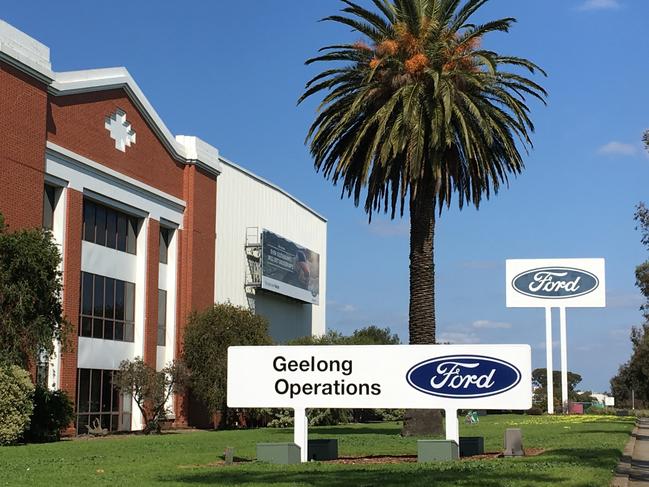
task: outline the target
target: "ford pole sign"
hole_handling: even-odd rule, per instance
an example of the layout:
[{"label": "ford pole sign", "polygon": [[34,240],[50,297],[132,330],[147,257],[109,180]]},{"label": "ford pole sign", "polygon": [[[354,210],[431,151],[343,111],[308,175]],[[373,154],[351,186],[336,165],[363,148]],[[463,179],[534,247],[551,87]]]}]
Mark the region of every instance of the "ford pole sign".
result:
[{"label": "ford pole sign", "polygon": [[531,349],[529,345],[425,345],[345,346],[266,346],[232,347],[228,348],[227,399],[229,407],[332,408],[360,408],[477,409],[510,409],[525,410],[531,408]]},{"label": "ford pole sign", "polygon": [[555,259],[551,260],[536,259],[532,260],[506,260],[506,279],[507,285],[506,294],[508,307],[546,307],[550,306],[569,307],[605,307],[605,264],[604,259]]},{"label": "ford pole sign", "polygon": [[517,367],[505,361],[490,357],[473,355],[461,355],[457,356],[448,356],[427,360],[416,365],[407,372],[407,380],[410,385],[421,392],[435,396],[450,398],[473,398],[493,396],[509,390],[516,386],[521,381],[521,373]]},{"label": "ford pole sign", "polygon": [[593,292],[599,285],[599,279],[590,272],[583,270],[571,268],[549,267],[524,272],[514,278],[512,285],[518,292],[529,296],[550,299],[562,299],[580,296]]}]

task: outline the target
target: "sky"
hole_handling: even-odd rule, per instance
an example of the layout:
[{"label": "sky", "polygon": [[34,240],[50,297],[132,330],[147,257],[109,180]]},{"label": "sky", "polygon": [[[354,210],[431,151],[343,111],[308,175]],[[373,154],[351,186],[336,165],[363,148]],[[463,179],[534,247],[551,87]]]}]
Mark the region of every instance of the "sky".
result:
[{"label": "sky", "polygon": [[[602,257],[606,259],[607,309],[568,309],[568,367],[583,376],[582,388],[605,392],[619,365],[630,358],[630,328],[643,322],[639,307],[644,302],[634,283],[634,267],[649,257],[632,220],[636,203],[649,200],[649,157],[642,148],[641,135],[649,127],[648,52],[649,2],[642,0],[491,0],[475,20],[515,17],[518,22],[509,34],[494,34],[484,40],[485,47],[531,59],[548,71],[548,79],[538,79],[549,92],[548,106],[531,102],[535,125],[534,148],[525,158],[526,170],[497,195],[476,209],[444,211],[437,225],[435,254],[438,339],[455,343],[530,343],[535,367],[545,367],[544,311],[540,309],[509,309],[505,307],[505,259],[512,258]],[[182,1],[93,2],[83,1],[26,1],[4,3],[1,15],[3,19],[50,47],[54,71],[126,66],[173,134],[197,135],[217,147],[224,156],[279,185],[328,218],[327,327],[346,333],[371,324],[392,329],[407,343],[408,299],[408,221],[377,218],[369,226],[366,215],[316,171],[303,140],[317,108],[317,99],[295,106],[307,80],[319,70],[303,63],[323,45],[363,39],[359,33],[318,19],[335,13],[344,5],[338,0]],[[554,314],[554,337],[559,337],[558,312]],[[559,351],[555,343],[555,369],[559,369]]]}]

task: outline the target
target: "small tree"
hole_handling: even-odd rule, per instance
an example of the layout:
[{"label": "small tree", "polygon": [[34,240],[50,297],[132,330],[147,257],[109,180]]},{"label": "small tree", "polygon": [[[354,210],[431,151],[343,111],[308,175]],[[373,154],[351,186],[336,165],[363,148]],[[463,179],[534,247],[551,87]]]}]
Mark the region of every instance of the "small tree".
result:
[{"label": "small tree", "polygon": [[227,350],[229,346],[258,345],[270,345],[272,341],[268,333],[268,324],[266,320],[247,309],[227,303],[217,304],[201,312],[195,312],[190,315],[185,333],[183,352],[185,362],[191,373],[191,382],[192,392],[203,401],[211,413],[221,412],[220,426],[228,426],[230,422],[227,405]]},{"label": "small tree", "polygon": [[67,326],[62,314],[61,293],[62,289],[61,274],[59,267],[61,260],[59,250],[49,231],[32,229],[9,232],[0,214],[0,362],[18,365],[26,369],[36,361],[36,357],[43,351],[49,354],[53,352],[53,340],[63,340]]},{"label": "small tree", "polygon": [[[633,391],[636,399],[645,402],[649,401],[649,260],[646,261],[637,266],[635,270],[636,284],[645,298],[645,303],[641,306],[644,316],[644,323],[638,327],[633,327],[631,332],[632,354],[628,362],[620,366],[617,375],[610,380],[612,392],[618,403],[631,403],[631,391]],[[637,223],[637,228],[641,233],[641,242],[649,251],[649,209],[642,201],[636,208],[635,219]],[[644,141],[649,151],[649,132],[645,132]]]},{"label": "small tree", "polygon": [[123,393],[131,393],[143,417],[145,426],[143,432],[147,434],[160,432],[160,422],[166,418],[167,411],[166,405],[172,394],[182,393],[188,381],[187,371],[181,362],[173,362],[159,372],[146,364],[139,357],[131,361],[122,361],[115,379],[115,386]]},{"label": "small tree", "polygon": [[352,335],[346,336],[335,330],[329,330],[326,334],[318,336],[306,336],[291,340],[286,344],[291,345],[396,345],[401,343],[399,336],[392,333],[389,327],[384,328],[380,328],[374,325],[369,326],[355,330]]},{"label": "small tree", "polygon": [[[538,368],[533,370],[532,375],[533,380],[541,386],[534,392],[534,401],[536,405],[547,409],[547,370],[544,368]],[[561,371],[554,370],[553,373],[553,395],[555,408],[561,409],[561,388],[562,386]],[[582,381],[582,375],[568,371],[568,400],[573,401],[578,400],[578,395],[575,390],[576,386]]]},{"label": "small tree", "polygon": [[[389,327],[381,328],[374,325],[370,325],[356,330],[348,337],[339,332],[332,329],[322,336],[308,336],[289,341],[288,345],[396,345],[401,343],[399,336],[392,333]],[[397,418],[403,418],[404,410],[376,409],[310,409],[309,414],[309,421],[311,425],[330,425],[351,422],[364,422],[382,420],[393,420]],[[292,423],[292,412],[287,410],[277,410],[275,419],[270,424],[280,426]]]}]

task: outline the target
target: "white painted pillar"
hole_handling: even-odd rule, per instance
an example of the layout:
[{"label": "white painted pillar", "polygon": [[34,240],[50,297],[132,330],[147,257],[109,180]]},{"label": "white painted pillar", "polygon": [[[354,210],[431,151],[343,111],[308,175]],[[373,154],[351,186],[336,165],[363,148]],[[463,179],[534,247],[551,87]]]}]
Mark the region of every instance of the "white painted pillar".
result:
[{"label": "white painted pillar", "polygon": [[308,461],[308,421],[305,408],[294,408],[294,443],[300,447],[301,455],[301,461],[304,463]]},{"label": "white painted pillar", "polygon": [[554,414],[553,395],[553,354],[552,331],[552,322],[551,307],[545,307],[546,333],[546,359],[547,381],[547,400],[548,414]]},{"label": "white painted pillar", "polygon": [[459,447],[459,422],[457,416],[457,409],[446,409],[445,411],[446,419],[445,417],[446,436],[446,440],[454,440]]},{"label": "white painted pillar", "polygon": [[566,313],[566,308],[564,307],[559,308],[560,314],[560,329],[561,351],[561,363],[562,393],[562,403],[563,413],[568,413],[568,376],[567,353],[567,336]]}]

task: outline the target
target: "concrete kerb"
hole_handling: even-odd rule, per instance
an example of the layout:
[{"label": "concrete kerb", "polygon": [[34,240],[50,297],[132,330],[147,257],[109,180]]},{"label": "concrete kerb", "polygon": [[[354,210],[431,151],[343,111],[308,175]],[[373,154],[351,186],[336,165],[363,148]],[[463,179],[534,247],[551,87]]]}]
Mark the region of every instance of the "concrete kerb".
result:
[{"label": "concrete kerb", "polygon": [[649,487],[649,419],[642,418],[635,421],[636,425],[627,444],[624,449],[622,457],[616,471],[615,476],[611,484],[612,487]]}]

